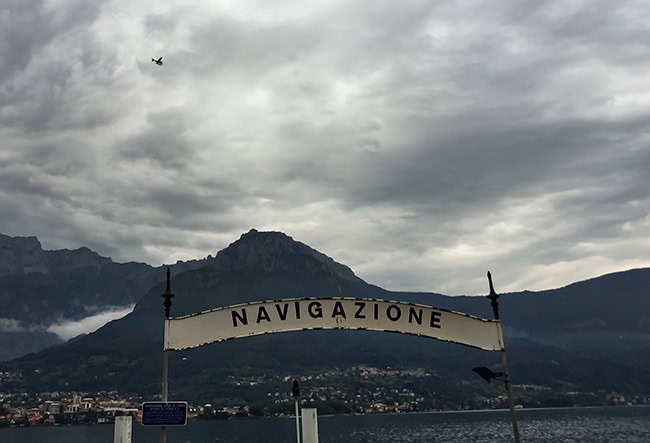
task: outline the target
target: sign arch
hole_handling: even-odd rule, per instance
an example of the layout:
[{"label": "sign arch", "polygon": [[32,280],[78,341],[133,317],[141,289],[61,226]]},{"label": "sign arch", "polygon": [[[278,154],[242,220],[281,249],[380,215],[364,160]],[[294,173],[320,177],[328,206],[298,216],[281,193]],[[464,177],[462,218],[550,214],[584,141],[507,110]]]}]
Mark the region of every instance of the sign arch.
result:
[{"label": "sign arch", "polygon": [[179,317],[165,318],[164,351],[189,349],[227,340],[266,334],[304,330],[331,329],[384,331],[427,337],[490,351],[504,351],[501,327],[499,320],[488,320],[466,314],[419,304],[378,299],[337,297],[331,298],[295,298],[254,302],[223,307]]}]

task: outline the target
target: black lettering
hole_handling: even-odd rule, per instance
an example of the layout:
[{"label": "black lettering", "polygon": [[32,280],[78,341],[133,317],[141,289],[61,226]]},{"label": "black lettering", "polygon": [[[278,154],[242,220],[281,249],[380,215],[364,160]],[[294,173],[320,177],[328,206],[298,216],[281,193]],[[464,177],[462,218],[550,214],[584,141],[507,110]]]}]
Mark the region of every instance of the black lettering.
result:
[{"label": "black lettering", "polygon": [[[401,311],[398,305],[390,305],[387,309],[386,313],[388,318],[392,321],[398,321],[401,316]],[[391,316],[391,311],[393,308],[396,312],[395,316]]]},{"label": "black lettering", "polygon": [[243,325],[247,325],[247,316],[245,308],[242,308],[241,313],[242,314],[239,313],[235,310],[232,311],[232,315],[233,327],[237,327],[238,326],[237,321],[238,319]]},{"label": "black lettering", "polygon": [[300,319],[300,305],[298,301],[295,302],[296,319]]},{"label": "black lettering", "polygon": [[431,314],[430,323],[430,327],[437,328],[441,328],[440,323],[440,318],[441,314],[440,312],[432,311]]},{"label": "black lettering", "polygon": [[341,316],[346,319],[346,315],[342,304],[339,300],[335,304],[331,317],[333,318],[337,316]]},{"label": "black lettering", "polygon": [[416,313],[416,308],[412,307],[409,307],[409,323],[412,323],[414,318],[417,323],[417,324],[422,325],[423,309],[419,309]]},{"label": "black lettering", "polygon": [[257,322],[259,324],[261,320],[265,320],[270,322],[271,320],[268,313],[264,307],[265,306],[260,306],[258,311]]},{"label": "black lettering", "polygon": [[277,311],[280,319],[281,320],[283,321],[286,320],[288,313],[288,305],[286,302],[284,305],[284,310],[281,309],[280,305],[275,305]]},{"label": "black lettering", "polygon": [[309,314],[312,318],[322,318],[322,307],[320,302],[314,301],[315,302],[311,302],[308,306],[308,310]]},{"label": "black lettering", "polygon": [[375,303],[374,306],[374,319],[377,320],[378,320],[378,304]]},{"label": "black lettering", "polygon": [[355,302],[355,304],[358,308],[356,312],[355,313],[354,317],[358,319],[364,319],[366,318],[365,314],[362,314],[362,313],[366,306],[366,303],[364,302]]}]

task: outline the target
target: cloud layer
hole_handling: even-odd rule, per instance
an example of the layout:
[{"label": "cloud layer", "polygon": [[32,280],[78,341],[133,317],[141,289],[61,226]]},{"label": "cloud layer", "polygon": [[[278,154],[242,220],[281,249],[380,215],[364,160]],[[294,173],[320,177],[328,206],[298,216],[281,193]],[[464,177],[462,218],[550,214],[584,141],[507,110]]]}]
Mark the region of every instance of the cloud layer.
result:
[{"label": "cloud layer", "polygon": [[[629,267],[649,266],[650,198],[649,99],[650,11],[642,1],[445,2],[277,2],[245,1],[191,4],[175,1],[150,2],[114,0],[93,6],[79,0],[10,1],[0,14],[0,96],[0,232],[10,235],[37,235],[48,248],[87,246],[118,261],[137,260],[156,264],[212,255],[250,228],[280,230],[346,264],[367,281],[391,289],[477,294],[486,292],[485,270],[492,270],[498,290],[542,289]],[[163,55],[165,66],[157,67],[149,59]]]},{"label": "cloud layer", "polygon": [[27,324],[18,320],[9,318],[0,318],[0,332],[50,332],[65,340],[75,337],[81,334],[87,334],[95,331],[107,323],[113,320],[119,319],[132,312],[134,305],[123,307],[105,307],[101,308],[93,307],[88,308],[91,311],[99,310],[99,312],[77,320],[71,320],[61,319],[52,325]]},{"label": "cloud layer", "polygon": [[76,321],[63,320],[46,328],[47,331],[55,334],[65,341],[81,334],[87,334],[95,331],[109,322],[123,317],[133,311],[134,305],[124,307],[119,307],[103,310],[103,311]]}]

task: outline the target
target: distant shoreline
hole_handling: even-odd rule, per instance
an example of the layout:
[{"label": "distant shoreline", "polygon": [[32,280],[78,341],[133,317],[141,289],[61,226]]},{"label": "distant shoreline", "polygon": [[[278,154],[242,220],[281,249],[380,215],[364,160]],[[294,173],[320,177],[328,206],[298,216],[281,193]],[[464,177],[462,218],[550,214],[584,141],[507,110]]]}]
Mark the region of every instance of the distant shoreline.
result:
[{"label": "distant shoreline", "polygon": [[[391,412],[366,414],[330,414],[318,415],[319,418],[354,417],[376,418],[388,416],[427,415],[434,415],[476,413],[508,413],[509,409],[499,408],[497,409],[481,409],[459,410],[433,411]],[[550,411],[573,410],[614,409],[650,408],[650,405],[642,405],[615,405],[593,406],[572,406],[550,407],[534,407],[517,409],[518,412],[525,411]],[[38,424],[22,425],[14,424],[6,426],[0,426],[0,430],[4,429],[27,428],[56,428],[105,426],[114,425],[114,422],[94,423],[64,424]],[[212,419],[188,418],[188,422],[203,422],[201,423],[237,420],[265,420],[286,419],[295,420],[295,415],[284,415],[280,416],[266,416],[232,417],[225,419]],[[140,420],[134,419],[133,425],[142,426]]]},{"label": "distant shoreline", "polygon": [[[448,414],[471,413],[509,412],[509,409],[503,408],[495,409],[481,409],[459,410],[433,411],[390,412],[367,414],[334,414],[318,415],[318,418],[350,416],[362,416],[366,417],[383,416],[423,415],[430,414]],[[631,408],[650,408],[650,405],[605,405],[603,406],[571,406],[549,407],[533,407],[516,409],[517,412],[526,411],[557,410],[597,409],[605,409],[610,408],[614,409]],[[231,419],[255,419],[260,418],[267,419],[284,418],[295,419],[295,416],[291,415],[289,416],[267,417],[234,417]]]}]

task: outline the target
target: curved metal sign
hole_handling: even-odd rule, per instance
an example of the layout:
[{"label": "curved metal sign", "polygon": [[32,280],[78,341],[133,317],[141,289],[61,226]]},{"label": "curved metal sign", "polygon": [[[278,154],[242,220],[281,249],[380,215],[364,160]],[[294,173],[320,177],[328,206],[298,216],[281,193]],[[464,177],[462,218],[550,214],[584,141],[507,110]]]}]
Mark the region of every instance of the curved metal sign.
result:
[{"label": "curved metal sign", "polygon": [[182,350],[231,339],[271,333],[318,329],[351,329],[381,331],[409,334],[453,342],[491,351],[504,350],[499,321],[487,320],[461,313],[410,303],[370,299],[342,298],[307,298],[276,300],[229,306],[181,317],[165,319],[164,350]]}]

